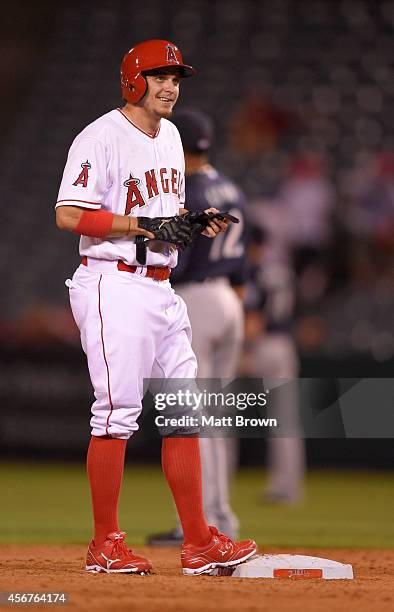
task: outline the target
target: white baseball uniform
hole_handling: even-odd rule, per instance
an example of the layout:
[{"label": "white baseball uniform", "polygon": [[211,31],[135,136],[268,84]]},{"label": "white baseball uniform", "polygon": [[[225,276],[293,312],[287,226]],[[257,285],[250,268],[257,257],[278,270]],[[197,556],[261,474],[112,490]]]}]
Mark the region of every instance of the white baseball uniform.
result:
[{"label": "white baseball uniform", "polygon": [[[184,302],[172,289],[169,281],[159,281],[146,277],[146,267],[141,267],[136,260],[134,238],[128,236],[101,239],[82,236],[80,242],[80,254],[85,257],[87,265],[80,265],[72,279],[67,281],[73,314],[81,333],[82,346],[86,354],[96,400],[92,407],[92,436],[108,435],[127,440],[138,428],[137,419],[140,413],[144,378],[195,378],[197,368],[195,356],[191,348],[191,329]],[[182,145],[177,128],[170,122],[162,118],[156,135],[144,133],[128,119],[121,109],[116,109],[99,118],[84,129],[75,139],[70,149],[60,188],[56,206],[71,205],[89,209],[103,209],[116,214],[153,217],[176,215],[184,201],[184,161]],[[147,252],[147,265],[173,268],[177,262],[177,249],[172,245],[150,240]],[[137,267],[136,274],[118,270],[118,260]]]}]

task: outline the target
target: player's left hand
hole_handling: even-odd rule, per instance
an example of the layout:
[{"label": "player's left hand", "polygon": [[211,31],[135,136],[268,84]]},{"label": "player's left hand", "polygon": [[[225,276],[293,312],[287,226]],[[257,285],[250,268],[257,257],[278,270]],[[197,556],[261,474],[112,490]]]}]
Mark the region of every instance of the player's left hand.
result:
[{"label": "player's left hand", "polygon": [[239,219],[227,212],[222,212],[215,208],[212,207],[200,212],[191,212],[184,209],[181,213],[185,218],[191,222],[192,226],[192,238],[194,238],[201,234],[210,238],[213,238],[220,233],[225,232],[230,222],[235,223],[239,223]]},{"label": "player's left hand", "polygon": [[[217,234],[225,232],[230,221],[225,219],[221,220],[215,217],[215,220],[210,220],[207,227],[201,232],[201,234],[211,238],[214,238]],[[221,213],[217,208],[212,207],[203,211],[206,213]]]}]

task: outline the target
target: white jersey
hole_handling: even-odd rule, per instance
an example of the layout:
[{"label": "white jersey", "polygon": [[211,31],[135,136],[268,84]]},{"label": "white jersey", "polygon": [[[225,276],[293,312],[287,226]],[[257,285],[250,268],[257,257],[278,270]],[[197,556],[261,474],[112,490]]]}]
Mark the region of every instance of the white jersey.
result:
[{"label": "white jersey", "polygon": [[[161,119],[159,130],[152,136],[142,131],[129,120],[121,109],[115,109],[104,115],[86,127],[75,139],[70,149],[61,183],[56,207],[70,205],[90,209],[101,209],[121,215],[156,217],[176,215],[184,204],[184,158],[182,145],[178,130],[169,120]],[[80,254],[91,258],[109,260],[121,260],[130,265],[139,265],[135,257],[136,251],[133,236],[100,239],[81,236],[80,245]],[[177,248],[167,243],[149,241],[147,252],[147,265],[175,267],[177,262]]]}]

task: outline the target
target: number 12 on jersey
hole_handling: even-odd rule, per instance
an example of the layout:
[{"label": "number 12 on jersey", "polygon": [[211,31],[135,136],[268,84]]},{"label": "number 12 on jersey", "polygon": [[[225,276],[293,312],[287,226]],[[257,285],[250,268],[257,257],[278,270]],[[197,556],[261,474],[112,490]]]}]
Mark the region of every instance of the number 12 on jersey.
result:
[{"label": "number 12 on jersey", "polygon": [[227,212],[239,218],[239,224],[230,223],[227,228],[226,232],[217,235],[214,240],[210,251],[209,258],[212,261],[218,261],[222,259],[238,258],[243,256],[245,248],[242,238],[241,240],[244,227],[244,221],[242,213],[239,209],[234,208]]}]

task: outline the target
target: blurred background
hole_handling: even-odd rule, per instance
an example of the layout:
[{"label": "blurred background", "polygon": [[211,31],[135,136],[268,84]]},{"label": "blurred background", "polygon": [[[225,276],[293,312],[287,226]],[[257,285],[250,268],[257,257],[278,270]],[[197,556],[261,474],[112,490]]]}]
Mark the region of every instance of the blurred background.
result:
[{"label": "blurred background", "polygon": [[[252,262],[265,266],[264,278],[292,277],[295,299],[289,331],[296,344],[302,377],[392,377],[394,362],[394,73],[394,2],[373,0],[226,0],[185,0],[177,2],[115,0],[58,3],[47,0],[22,1],[2,6],[0,70],[2,85],[0,124],[0,201],[3,229],[0,244],[0,399],[0,453],[3,469],[10,460],[83,460],[89,437],[89,413],[92,391],[76,328],[69,310],[65,281],[79,263],[77,237],[59,232],[54,224],[54,205],[68,149],[77,132],[98,116],[122,104],[119,83],[119,64],[124,53],[135,43],[148,38],[167,38],[179,46],[186,61],[197,68],[198,77],[182,83],[179,105],[199,107],[214,118],[217,133],[211,161],[244,188],[259,252],[249,254]],[[393,439],[335,440],[307,440],[308,466],[393,469]],[[264,314],[251,305],[247,315],[247,340],[239,374],[254,376],[250,358],[257,340],[264,338]],[[129,443],[128,458],[134,462],[158,463],[160,443],[141,430]],[[264,460],[264,440],[245,440],[241,446],[241,465],[261,465]]]}]

